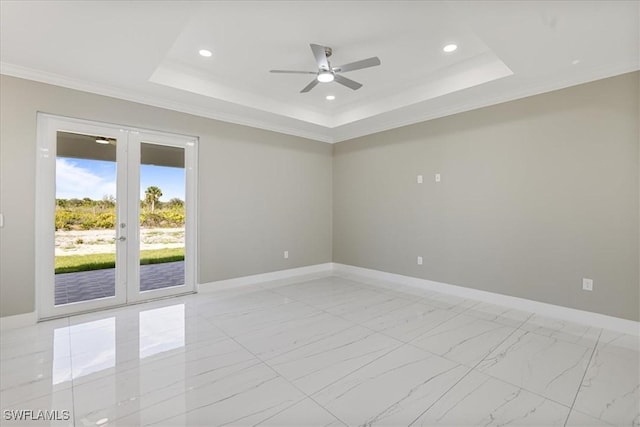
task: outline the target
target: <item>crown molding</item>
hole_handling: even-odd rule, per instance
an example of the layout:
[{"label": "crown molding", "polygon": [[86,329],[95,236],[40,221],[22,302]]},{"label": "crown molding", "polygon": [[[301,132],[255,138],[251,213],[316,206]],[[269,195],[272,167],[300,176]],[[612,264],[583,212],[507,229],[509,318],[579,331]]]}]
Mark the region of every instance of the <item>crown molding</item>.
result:
[{"label": "crown molding", "polygon": [[243,116],[235,115],[213,110],[194,107],[189,105],[105,85],[93,83],[56,74],[33,69],[4,62],[0,62],[0,74],[39,82],[128,101],[216,120],[304,138],[327,143],[334,143],[333,138],[327,133],[319,133],[306,131],[296,127],[276,125],[266,121]]},{"label": "crown molding", "polygon": [[[416,113],[409,113],[401,118],[392,118],[385,120],[383,114],[332,129],[333,143],[341,142],[410,125],[482,108],[571,87],[640,70],[640,65],[635,61],[630,61],[622,64],[608,65],[579,73],[572,73],[570,77],[558,79],[550,79],[542,83],[525,85],[513,90],[491,96],[471,97],[465,102],[438,108],[427,108],[421,109]],[[420,107],[417,103],[398,110]]]},{"label": "crown molding", "polygon": [[[322,127],[325,132],[310,132],[299,127],[278,125],[265,120],[225,113],[219,110],[205,109],[108,86],[88,82],[7,63],[0,61],[0,74],[26,79],[152,106],[235,124],[299,137],[332,144],[447,116],[553,91],[639,70],[640,66],[634,59],[626,62],[589,69],[581,72],[575,71],[561,78],[550,78],[542,83],[525,84],[514,89],[496,93],[494,96],[470,97],[467,101],[436,108],[427,106],[428,101],[407,106],[393,112],[383,113],[341,126],[333,127]],[[399,114],[404,110],[407,114]]]}]

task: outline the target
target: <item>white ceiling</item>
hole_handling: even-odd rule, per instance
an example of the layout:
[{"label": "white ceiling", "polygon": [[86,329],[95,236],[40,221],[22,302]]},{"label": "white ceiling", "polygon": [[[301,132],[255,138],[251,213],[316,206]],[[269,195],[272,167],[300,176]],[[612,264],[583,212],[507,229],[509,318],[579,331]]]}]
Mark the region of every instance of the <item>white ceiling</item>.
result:
[{"label": "white ceiling", "polygon": [[[640,1],[334,1],[198,1],[0,1],[0,64],[2,73],[135,101],[199,115],[329,142],[335,142],[438,117],[640,69]],[[318,84],[310,93],[298,93],[314,76],[269,73],[270,69],[316,70],[309,42],[333,47],[332,65],[338,65],[378,55],[382,66],[349,72],[346,76],[365,85],[356,92],[335,83]],[[441,48],[450,42],[460,46],[454,53],[444,53]],[[213,51],[211,59],[197,55],[201,47]],[[324,98],[329,94],[337,96],[333,102]]]}]

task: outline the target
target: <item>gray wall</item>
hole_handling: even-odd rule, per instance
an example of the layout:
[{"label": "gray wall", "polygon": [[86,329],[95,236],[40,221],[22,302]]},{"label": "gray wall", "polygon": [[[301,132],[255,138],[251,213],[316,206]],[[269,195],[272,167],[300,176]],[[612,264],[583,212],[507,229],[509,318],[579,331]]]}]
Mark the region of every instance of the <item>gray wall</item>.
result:
[{"label": "gray wall", "polygon": [[[34,226],[36,137],[36,113],[40,111],[60,115],[196,136],[200,137],[199,156],[199,265],[198,279],[200,283],[327,262],[331,262],[331,209],[332,149],[330,145],[305,139],[221,122],[115,99],[5,76],[0,77],[0,210],[5,216],[5,226],[0,231],[0,317],[34,311],[34,249],[35,243]],[[288,249],[291,257],[286,261],[281,254]]]},{"label": "gray wall", "polygon": [[[639,308],[639,76],[638,72],[363,137],[335,145],[333,169],[334,211],[333,258],[336,262],[480,289],[640,321]],[[581,290],[583,276],[594,279],[594,291]],[[416,184],[416,175],[424,175],[424,185]],[[418,266],[415,257],[424,256],[424,266]],[[433,182],[436,172],[442,175],[441,183]]]},{"label": "gray wall", "polygon": [[[184,134],[200,136],[199,183],[199,283],[332,261],[408,275],[639,320],[639,258],[639,83],[640,73],[634,73],[356,139],[332,146],[321,143],[5,76],[0,79],[0,209],[5,215],[5,227],[0,230],[0,317],[34,311],[34,231],[36,111]],[[581,277],[594,278],[594,292],[581,291]],[[434,184],[433,174],[442,173],[442,183]],[[424,174],[425,184],[416,184],[416,174]],[[416,266],[417,255],[424,256],[424,266]],[[290,250],[290,260],[282,259],[282,250]]]}]

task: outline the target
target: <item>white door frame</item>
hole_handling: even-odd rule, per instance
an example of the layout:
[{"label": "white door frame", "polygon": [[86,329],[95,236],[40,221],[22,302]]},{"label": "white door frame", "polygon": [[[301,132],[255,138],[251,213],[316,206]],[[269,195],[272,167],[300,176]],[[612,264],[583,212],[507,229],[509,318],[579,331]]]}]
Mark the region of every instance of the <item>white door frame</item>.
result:
[{"label": "white door frame", "polygon": [[[37,120],[37,149],[36,170],[35,255],[36,307],[39,320],[122,305],[152,299],[196,291],[197,223],[197,138],[116,125],[38,113]],[[127,224],[126,242],[117,241],[116,264],[127,268],[116,268],[115,296],[55,306],[54,248],[55,244],[55,168],[58,131],[102,136],[117,139],[116,145],[118,166],[124,168],[126,173],[117,173],[117,197],[125,203],[117,203],[116,226],[123,222]],[[142,141],[185,148],[185,171],[187,188],[185,194],[186,223],[185,230],[185,285],[143,292],[139,292],[139,187],[140,145]],[[123,235],[118,228],[118,236]]]},{"label": "white door frame", "polygon": [[[129,247],[132,253],[128,257],[127,288],[128,302],[135,302],[174,295],[178,293],[187,293],[195,291],[195,282],[196,232],[195,227],[197,218],[196,214],[197,204],[196,177],[197,177],[196,160],[197,139],[195,138],[150,131],[130,131],[128,142],[129,151],[128,156],[128,177],[131,184],[128,202],[128,212],[129,224],[137,226],[129,228],[129,234],[135,230],[134,236],[130,236],[131,241]],[[185,285],[139,292],[140,276],[139,247],[140,173],[140,150],[142,142],[146,143],[183,148],[185,156],[185,177],[186,181],[185,198],[186,217],[185,222]]]}]

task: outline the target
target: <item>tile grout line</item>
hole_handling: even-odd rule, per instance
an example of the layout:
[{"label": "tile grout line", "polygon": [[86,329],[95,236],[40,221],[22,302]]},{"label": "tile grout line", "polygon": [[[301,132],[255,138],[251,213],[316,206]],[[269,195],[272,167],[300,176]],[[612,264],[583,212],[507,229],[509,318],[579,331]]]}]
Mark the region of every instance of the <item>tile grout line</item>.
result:
[{"label": "tile grout line", "polygon": [[[437,399],[422,412],[412,421],[407,425],[410,427],[414,425],[417,421],[446,395],[465,378],[492,353],[496,349],[505,342],[515,333],[519,330],[521,326],[529,320],[533,315],[533,313],[526,319],[516,328],[501,341],[488,351],[487,354],[472,367],[457,381],[449,388]],[[460,363],[459,363],[460,366],[469,367]]]},{"label": "tile grout line", "polygon": [[[457,313],[453,316],[437,324],[433,327],[408,341],[403,340],[392,336],[385,333],[384,330],[376,330],[368,326],[361,322],[348,319],[341,315],[328,312],[326,309],[317,307],[309,303],[298,300],[295,301],[321,311],[327,314],[355,324],[376,333],[378,333],[387,337],[401,342],[405,344],[410,344],[410,342],[421,337],[435,328],[446,322],[458,317],[478,304],[480,303],[477,302]],[[380,291],[380,287],[364,284],[363,290],[372,287]],[[415,303],[417,303],[411,300],[407,305],[397,308],[391,311],[399,310]],[[432,307],[438,310],[445,311],[453,309],[456,305],[452,305],[450,308],[446,309],[438,307]],[[367,320],[368,321],[381,317],[387,314],[387,313],[375,316]],[[430,298],[428,297],[416,295],[422,300]],[[288,298],[286,295],[279,294]],[[389,290],[395,292],[397,291]],[[419,348],[414,346],[412,347]]]},{"label": "tile grout line", "polygon": [[[185,415],[196,410],[197,410],[210,405],[206,405],[194,408],[193,408],[180,413],[176,415],[172,415],[168,417],[150,424],[151,425],[155,425],[179,415]],[[142,410],[151,408],[176,397],[178,395],[174,395],[154,403],[142,409]],[[131,413],[110,420],[110,422],[115,422],[135,414]],[[249,368],[260,365],[262,362],[259,358],[253,363],[245,368]],[[218,330],[226,335],[219,327],[211,322],[207,321],[208,325]],[[173,386],[176,382],[185,381],[184,378],[161,388],[168,388]],[[223,337],[220,339],[215,339],[210,343],[214,343],[228,338]],[[193,345],[210,341],[211,340],[206,340],[202,341],[198,341],[192,344]],[[236,373],[235,372],[224,375],[220,378],[225,378]],[[195,315],[206,321],[206,319],[198,314]],[[195,377],[202,375],[202,373],[194,376]],[[198,387],[200,388],[205,386],[205,385]],[[139,410],[135,412],[141,412]]]},{"label": "tile grout line", "polygon": [[[260,360],[271,369],[279,376],[296,388],[320,407],[336,418],[340,422],[347,426],[348,424],[334,414],[327,408],[315,400],[312,396],[325,389],[351,374],[365,367],[383,357],[407,344],[407,343],[385,335],[385,336],[399,342],[400,344],[392,348],[378,357],[355,369],[347,373],[341,377],[322,387],[316,390],[310,395],[300,389],[276,371],[268,364],[268,360],[264,360],[255,354],[253,355]],[[285,298],[289,298],[293,301],[300,303],[304,305],[321,311],[321,312],[348,322],[353,324],[351,326],[337,332],[342,332],[357,326],[363,327],[374,333],[379,333],[379,332],[353,321],[332,313],[327,312],[325,309],[317,307],[311,304],[277,292],[278,291],[272,291],[275,293]],[[245,348],[242,344],[238,343],[240,345],[252,354],[254,353]],[[278,357],[291,352],[289,351],[278,355]],[[319,341],[322,339],[312,342],[313,343]],[[282,412],[290,407],[283,409]],[[296,349],[290,350],[295,351]],[[365,289],[366,287],[361,288]]]},{"label": "tile grout line", "polygon": [[75,383],[73,373],[73,356],[71,334],[71,325],[70,318],[67,318],[67,331],[69,335],[69,362],[71,381],[71,414],[73,422],[73,426],[76,427],[76,421],[75,398]]},{"label": "tile grout line", "polygon": [[[538,396],[546,400],[548,400],[557,404],[564,407],[569,408],[565,403],[562,403],[554,399],[548,397],[530,389],[495,376],[486,372],[478,371],[496,380],[523,390],[527,392]],[[524,332],[523,336],[527,334],[532,334],[538,336],[547,338],[551,338],[562,341],[567,343],[579,345],[570,341],[562,340],[558,338],[552,337],[524,329],[521,327],[528,323],[530,319],[538,314],[532,312],[516,329],[516,331],[522,331]]]},{"label": "tile grout line", "polygon": [[[12,406],[22,405],[26,403],[52,395],[55,393],[70,392],[71,396],[70,420],[75,424],[74,392],[72,362],[71,339],[70,340],[71,335],[69,331],[69,357],[69,373],[70,377],[69,382],[69,387],[56,390],[53,388],[48,392],[44,392],[35,396],[31,393],[26,399],[22,399],[6,406],[2,409],[6,409]],[[4,393],[27,384],[35,383],[33,380],[26,383],[21,383],[7,388],[1,391]],[[64,326],[62,326],[53,329],[67,328],[68,332],[70,327],[70,322],[68,317],[61,319],[66,322]],[[26,355],[18,355],[4,360],[0,363],[18,359]],[[37,354],[47,352],[47,350],[38,350],[28,354]],[[47,377],[47,378],[36,380],[36,382],[51,380],[53,378]],[[52,358],[54,348],[51,348]]]},{"label": "tile grout line", "polygon": [[[311,400],[330,414],[337,420],[345,424],[342,420],[318,402],[310,395],[314,395],[346,377],[376,361],[392,352],[397,350],[406,345],[419,349],[428,353],[435,354],[411,344],[411,342],[423,336],[433,329],[431,328],[417,337],[407,341],[402,340],[385,334],[384,331],[378,331],[367,326],[357,321],[351,320],[346,318],[341,315],[331,313],[321,308],[316,307],[310,303],[293,298],[278,292],[282,286],[295,285],[295,283],[272,287],[259,287],[256,290],[266,291],[271,294],[288,299],[319,311],[337,319],[341,319],[352,325],[337,332],[341,332],[357,326],[367,329],[373,333],[382,335],[401,343],[382,355],[363,365],[349,372],[340,378],[321,388],[309,394],[303,391],[286,378],[278,373],[268,362],[274,358],[264,359],[255,354],[218,326],[214,320],[203,317],[210,325],[222,332],[223,335],[234,342],[275,373],[277,378],[281,378],[303,394],[304,397],[287,406],[274,414],[260,421],[261,423],[266,421],[302,402],[307,398]],[[477,363],[472,367],[452,386],[446,391],[431,405],[416,418],[411,424],[412,425],[416,422],[438,402],[483,362],[497,348],[510,338],[518,331],[524,331],[535,335],[548,336],[535,331],[527,331],[521,328],[536,314],[532,313],[523,321],[503,340],[495,346]],[[586,375],[590,367],[602,336],[602,330],[601,328],[595,344],[592,349],[590,357],[568,413],[564,425],[566,426],[570,416],[574,409],[575,404]],[[361,290],[373,289],[377,292],[390,295],[394,293],[404,294],[404,292],[380,287],[375,285],[362,284]],[[464,308],[454,316],[441,322],[434,326],[434,328],[440,325],[460,316],[462,314],[466,313],[481,302],[477,302],[471,306]],[[492,375],[482,372],[483,374],[516,387],[554,402],[555,400],[546,398],[546,397],[522,387],[497,378]],[[74,392],[76,386],[71,375],[72,385],[71,390],[73,418],[73,424],[76,425],[75,412],[75,399]],[[431,299],[427,296],[415,295],[409,294],[417,297],[422,301]],[[277,310],[280,305],[269,306],[264,310]],[[382,314],[363,321],[368,322],[386,314]],[[291,350],[275,356],[277,357],[298,349],[295,348]],[[390,311],[400,310],[407,306],[403,305]],[[326,277],[312,278],[306,281],[312,281]],[[310,343],[314,343],[329,337],[324,337]],[[468,367],[466,365],[453,361],[460,366]],[[72,345],[70,338],[69,342],[70,354]],[[70,326],[70,321],[67,317],[67,326]],[[556,402],[564,407],[568,405]],[[71,370],[72,368],[72,362],[70,361]],[[443,310],[445,310],[438,307],[434,307]],[[327,295],[331,296],[332,292]],[[294,318],[292,321],[298,320]]]},{"label": "tile grout line", "polygon": [[[399,349],[404,346],[409,346],[424,352],[441,357],[441,356],[411,344],[411,342],[423,336],[433,329],[449,321],[458,317],[480,303],[481,302],[477,302],[468,307],[458,312],[452,317],[443,321],[416,337],[408,341],[401,340],[386,334],[382,331],[377,331],[369,327],[358,322],[347,319],[339,315],[328,312],[324,309],[316,307],[306,302],[293,299],[297,302],[299,302],[308,306],[322,311],[328,314],[356,324],[357,325],[369,330],[374,333],[377,333],[402,343],[394,348],[378,357],[348,373],[332,382],[317,390],[312,394],[315,394],[334,384],[344,378],[354,373],[394,351]],[[495,349],[500,345],[516,331],[518,330],[520,326],[528,321],[533,315],[532,313],[502,341],[493,348]],[[381,287],[364,284],[363,290],[364,289],[372,287],[379,291]],[[460,379],[461,380],[469,373],[480,363],[485,359],[483,358]],[[460,366],[468,367],[467,366],[458,362],[450,360],[452,363],[456,363]],[[416,295],[422,300],[430,298],[420,295]],[[456,305],[453,305],[448,309],[452,309]],[[290,298],[288,296],[280,294],[285,297]],[[328,411],[324,406],[320,405],[323,408]],[[382,315],[371,318],[373,319]],[[434,307],[444,311],[438,307]],[[444,358],[444,359],[448,360],[450,359]],[[445,394],[449,391],[448,389]]]},{"label": "tile grout line", "polygon": [[[265,360],[256,354],[239,342],[232,336],[228,334],[225,330],[220,327],[212,320],[210,323],[217,329],[234,342],[258,360],[269,369],[276,374],[277,377],[281,378],[305,396],[301,399],[286,407],[272,415],[258,422],[257,425],[279,414],[303,401],[307,398],[313,401],[317,405],[331,415],[345,426],[349,425],[325,407],[317,402],[314,398],[302,390],[278,372]],[[331,314],[307,303],[288,296],[273,290],[273,288],[267,289],[260,287],[261,290],[266,290],[270,293],[286,298],[312,308],[317,309],[326,314]],[[349,323],[355,323],[347,328],[341,329],[338,333],[347,330],[357,325],[354,321]],[[324,338],[311,342],[313,343],[324,339]],[[290,352],[286,352],[278,355],[279,356]],[[315,280],[314,278],[309,281]],[[294,349],[290,351],[296,351]]]},{"label": "tile grout line", "polygon": [[579,386],[578,386],[571,406],[564,423],[563,426],[566,427],[567,423],[575,405],[576,401],[585,378],[588,371],[590,367],[595,353],[598,347],[602,334],[602,330],[601,328],[599,333],[598,338],[594,346],[582,377]]},{"label": "tile grout line", "polygon": [[[540,397],[544,399],[555,403],[566,408],[573,409],[566,404],[544,395],[536,391],[530,389],[521,385],[516,384],[501,378],[495,376],[489,373],[481,371],[477,371],[498,381],[512,386],[525,391],[532,394]],[[526,334],[531,334],[542,337],[549,338],[553,338],[543,334],[538,333],[533,331],[529,331],[521,328],[537,313],[531,313],[528,318],[523,321],[516,329],[516,331],[522,331]],[[555,339],[571,344],[583,346],[583,345],[575,343],[558,338],[554,338]],[[477,365],[483,361],[484,359],[472,368],[472,370],[476,370]],[[439,356],[449,360],[454,361],[444,356]],[[468,365],[462,365],[468,368]],[[416,346],[415,346],[417,348],[421,348]],[[486,358],[488,355],[484,357]],[[607,423],[606,421],[603,422]]]},{"label": "tile grout line", "polygon": [[[436,354],[411,344],[411,342],[423,336],[433,329],[449,321],[458,317],[471,309],[481,302],[478,302],[456,313],[456,315],[439,323],[432,328],[409,341],[404,341],[388,335],[381,331],[377,331],[359,322],[348,319],[338,314],[331,313],[322,308],[317,307],[309,303],[272,290],[272,292],[318,310],[327,314],[355,324],[368,330],[374,333],[378,333],[402,343],[376,358],[346,374],[332,382],[317,390],[313,394],[320,392],[346,377],[404,346],[409,346],[425,352],[431,354],[442,357]],[[508,335],[488,352],[486,356],[479,361],[472,367],[431,405],[414,420],[408,425],[413,425],[418,419],[449,392],[454,387],[472,372],[491,352],[497,348],[521,328],[521,326],[530,320],[534,313],[532,313],[523,321]],[[310,396],[283,377],[268,364],[268,361],[261,358],[254,354],[255,357],[260,360],[277,374],[292,385],[306,396],[341,422],[345,424],[343,420],[336,416],[330,411]],[[469,367],[461,363],[454,361],[450,361],[459,365],[467,368]],[[419,296],[421,300],[429,300],[429,297]],[[284,409],[278,413],[282,412],[298,403],[296,403]],[[382,292],[379,287],[374,286],[375,290]],[[366,289],[370,286],[366,286],[362,289]],[[244,348],[252,354],[249,350],[242,346]],[[372,318],[373,319],[381,316],[377,316]],[[271,418],[278,414],[274,414]]]},{"label": "tile grout line", "polygon": [[[500,382],[504,383],[523,390],[527,392],[540,397],[544,399],[555,403],[566,408],[572,409],[566,404],[558,401],[554,399],[544,395],[539,392],[530,389],[521,385],[516,384],[504,379],[495,376],[489,373],[481,371],[477,371],[492,378]],[[550,338],[558,340],[566,343],[584,346],[580,344],[575,343],[563,339],[552,337],[532,331],[525,330],[521,328],[537,313],[532,313],[528,318],[519,325],[516,329],[524,332],[523,336],[527,334],[532,334],[541,337]]]},{"label": "tile grout line", "polygon": [[[546,400],[548,400],[564,407],[572,409],[572,406],[570,407],[566,404],[546,396],[538,392],[495,376],[491,374],[481,371],[477,371],[496,380],[513,386],[538,396]],[[516,329],[522,331],[526,334],[532,334],[541,337],[555,339],[570,344],[586,347],[584,344],[577,343],[561,338],[554,337],[534,331],[529,331],[521,327],[528,323],[530,319],[539,314],[532,312]],[[601,329],[594,345],[594,350],[598,343],[603,329]],[[471,369],[475,369],[476,365]]]},{"label": "tile grout line", "polygon": [[[313,308],[333,317],[335,317],[354,324],[352,327],[357,325],[366,329],[374,333],[377,333],[402,343],[410,345],[421,350],[425,350],[411,344],[411,342],[421,337],[442,324],[456,318],[467,311],[476,306],[479,302],[475,303],[461,311],[458,312],[453,316],[438,323],[434,327],[407,341],[394,337],[385,333],[384,330],[380,331],[374,329],[358,321],[352,320],[347,318],[342,315],[329,312],[324,308],[318,307],[308,302],[297,299],[294,297],[277,292],[277,288],[271,288],[269,291],[279,296],[290,299],[294,302]],[[381,291],[381,287],[364,284],[359,290],[368,290],[373,287],[377,291]],[[438,310],[445,311],[452,310],[455,305],[450,306],[452,307],[446,309],[437,307],[432,307]],[[398,310],[406,307],[415,302],[410,302],[406,305],[392,310],[393,311]],[[417,296],[422,300],[429,299],[429,297],[421,296]],[[372,317],[370,320],[383,316],[384,314]],[[337,332],[341,332],[351,328],[347,328]],[[395,291],[382,288],[388,291]],[[273,308],[269,307],[264,310]]]},{"label": "tile grout line", "polygon": [[[479,301],[459,312],[454,316],[441,322],[408,342],[392,337],[379,331],[374,330],[357,322],[346,319],[342,316],[327,312],[323,309],[311,305],[301,301],[297,301],[317,309],[321,310],[326,313],[354,323],[359,326],[366,328],[375,333],[381,334],[387,337],[403,343],[378,357],[339,378],[334,381],[315,391],[313,395],[325,389],[346,377],[354,373],[394,351],[399,349],[404,346],[409,346],[425,352],[440,357],[443,357],[414,345],[410,342],[421,337],[433,329],[461,315],[475,306],[479,304]],[[474,367],[469,369],[453,386],[446,391],[431,405],[414,420],[409,426],[411,425],[421,416],[463,379],[478,365],[485,359],[483,357]],[[502,341],[495,346],[494,349],[500,345],[514,333],[518,330],[520,326],[528,321],[534,315],[532,313]],[[333,415],[327,408],[317,402],[310,395],[309,397],[316,403]],[[459,366],[468,367],[458,362],[451,361]],[[421,300],[430,298],[422,296],[418,296]],[[339,421],[343,422],[340,418],[336,417]],[[379,287],[374,286],[379,291]],[[491,353],[492,349],[487,355]],[[450,309],[455,306],[454,304]]]},{"label": "tile grout line", "polygon": [[[309,395],[283,376],[272,367],[265,360],[254,353],[249,349],[239,342],[225,331],[216,325],[213,325],[230,339],[250,354],[252,355],[275,374],[297,390],[305,397],[282,409],[281,411],[277,412],[271,416],[259,421],[259,422],[254,425],[258,425],[263,422],[298,404],[307,398],[311,400],[326,411],[336,419],[346,426],[349,425],[319,403]],[[288,353],[286,352],[282,354]]]},{"label": "tile grout line", "polygon": [[[343,329],[346,330],[351,328],[354,326],[360,326],[374,333],[378,333],[399,342],[400,344],[392,348],[387,352],[359,367],[347,373],[341,377],[313,392],[314,395],[329,387],[337,382],[367,366],[385,356],[399,349],[404,346],[410,346],[430,354],[436,354],[416,347],[407,342],[398,339],[372,329],[355,321],[343,317],[339,315],[328,312],[324,309],[315,306],[304,301],[298,300],[292,297],[273,291],[275,293],[279,295],[312,308],[319,310],[324,313],[341,319],[354,324],[349,328]],[[279,376],[289,383],[318,405],[344,424],[348,425],[324,406],[319,403],[311,396],[307,394],[283,377],[268,364],[268,360],[264,360],[246,348],[242,344],[238,343],[240,345],[260,360],[271,369]],[[436,327],[447,321],[457,317],[472,307],[468,307],[451,318],[439,323]],[[292,405],[282,410],[284,411],[293,405]],[[365,283],[364,290],[368,287]],[[452,363],[458,363],[459,366],[465,366],[456,362]],[[228,336],[236,342],[233,337]],[[423,299],[426,297],[421,297],[419,298]],[[222,332],[226,334],[223,330]],[[287,352],[281,354],[286,354]],[[377,287],[375,287],[379,291]]]}]

